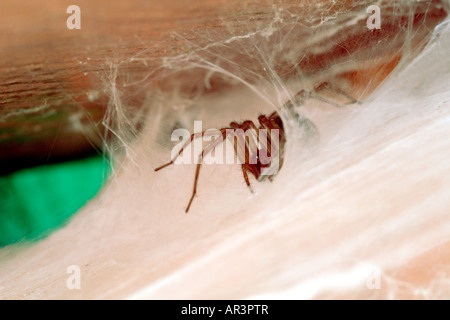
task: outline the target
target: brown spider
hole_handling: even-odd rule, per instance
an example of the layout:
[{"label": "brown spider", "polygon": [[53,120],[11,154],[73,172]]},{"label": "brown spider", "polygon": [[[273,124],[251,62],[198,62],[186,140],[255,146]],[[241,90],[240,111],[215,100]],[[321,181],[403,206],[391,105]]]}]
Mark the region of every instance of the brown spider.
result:
[{"label": "brown spider", "polygon": [[[271,167],[271,160],[263,159],[260,155],[261,150],[270,158],[275,154],[271,154],[269,150],[275,150],[276,155],[278,155],[278,170],[282,167],[284,155],[284,148],[286,140],[284,130],[283,123],[279,114],[275,111],[267,117],[266,115],[261,115],[257,118],[260,125],[259,129],[250,119],[242,122],[243,123],[232,122],[226,127],[220,129],[221,139],[215,139],[215,141],[202,150],[197,165],[192,195],[186,209],[186,213],[188,212],[196,194],[199,173],[203,158],[209,153],[219,144],[231,136],[230,133],[237,129],[241,129],[244,133],[251,129],[251,134],[259,138],[260,129],[264,130],[268,133],[266,137],[267,144],[264,150],[251,148],[248,141],[240,144],[239,145],[235,139],[234,144],[235,153],[237,156],[239,151],[244,151],[245,155],[244,159],[240,159],[241,163],[241,167],[245,181],[251,192],[253,192],[250,183],[248,173],[251,173],[257,181],[264,181],[267,177],[271,181],[278,171],[269,173],[263,171]],[[283,107],[298,119],[298,115],[294,110],[294,106],[302,105],[307,99],[315,99],[337,107],[343,106],[318,95],[320,91],[327,89],[343,96],[349,100],[345,105],[359,103],[359,102],[339,88],[325,81],[311,91],[303,90],[299,91],[293,98],[285,103]],[[155,169],[156,172],[172,164],[188,145],[196,138],[202,137],[209,132],[193,133],[190,138],[183,146],[176,156],[169,162]],[[271,134],[275,128],[278,137],[273,137]],[[239,147],[245,150],[238,150]]]}]

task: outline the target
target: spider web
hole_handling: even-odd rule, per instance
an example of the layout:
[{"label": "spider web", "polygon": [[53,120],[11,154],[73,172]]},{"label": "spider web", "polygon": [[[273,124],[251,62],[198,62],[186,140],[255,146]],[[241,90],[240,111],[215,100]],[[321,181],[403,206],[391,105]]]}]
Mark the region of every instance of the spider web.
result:
[{"label": "spider web", "polygon": [[[264,198],[250,199],[248,205],[262,217],[253,217],[247,229],[247,238],[260,239],[269,233],[303,248],[310,241],[312,247],[288,259],[281,250],[276,259],[285,271],[270,280],[276,290],[266,293],[262,297],[339,297],[339,293],[325,294],[323,290],[354,285],[350,280],[364,281],[374,274],[382,278],[384,291],[365,291],[369,297],[395,297],[399,294],[441,298],[447,295],[448,278],[442,276],[427,283],[423,290],[390,274],[389,269],[416,258],[418,252],[425,252],[448,240],[450,222],[445,210],[448,182],[437,178],[449,170],[448,166],[439,153],[450,143],[444,136],[434,149],[430,143],[433,128],[444,130],[435,114],[442,112],[442,121],[448,121],[448,59],[444,55],[450,48],[447,14],[450,4],[446,1],[377,1],[382,16],[381,30],[369,30],[366,23],[368,2],[363,1],[331,2],[327,1],[275,6],[269,11],[262,11],[256,16],[244,11],[218,22],[221,28],[206,28],[189,33],[172,35],[185,48],[182,54],[156,59],[148,57],[146,50],[112,67],[112,75],[105,83],[111,97],[109,113],[104,122],[116,138],[106,144],[116,156],[124,155],[126,160],[133,159],[133,146],[136,140],[152,138],[154,148],[168,154],[170,132],[175,128],[188,125],[192,120],[203,117],[219,127],[250,114],[278,109],[302,88],[309,90],[323,81],[333,82],[364,104],[355,107],[340,109],[310,103],[298,106],[299,124],[280,112],[286,125],[288,146],[284,166],[274,183],[263,191]],[[421,193],[414,186],[428,179],[440,181],[433,194],[409,207],[404,199],[408,193],[395,192],[403,188],[417,196]],[[318,149],[307,153],[299,138],[305,135],[305,125],[316,125],[320,140],[313,140]],[[230,92],[242,88],[259,103],[239,105],[241,98],[232,99]],[[432,168],[425,167],[426,159],[414,151],[423,146],[428,158],[435,160]],[[407,152],[397,155],[393,150],[407,148],[408,142],[411,147],[409,163]],[[253,249],[256,257],[266,247],[262,246]],[[227,113],[220,113],[228,101],[231,106]],[[378,173],[383,176],[382,183],[376,179]],[[350,194],[358,190],[359,198]],[[130,91],[135,100],[130,104]],[[140,70],[130,73],[134,66]]]}]

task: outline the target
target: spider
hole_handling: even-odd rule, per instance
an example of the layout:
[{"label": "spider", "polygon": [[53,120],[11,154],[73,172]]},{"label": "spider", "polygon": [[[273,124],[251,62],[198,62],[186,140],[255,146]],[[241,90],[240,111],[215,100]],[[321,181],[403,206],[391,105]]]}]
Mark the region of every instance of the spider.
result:
[{"label": "spider", "polygon": [[[266,137],[267,144],[263,153],[271,157],[269,149],[275,149],[275,152],[278,156],[278,169],[281,169],[283,162],[286,139],[282,120],[277,111],[275,111],[268,116],[262,114],[258,116],[259,128],[250,120],[246,120],[240,123],[233,121],[226,127],[220,129],[221,139],[215,139],[212,143],[202,150],[196,169],[193,191],[189,202],[185,212],[188,213],[197,191],[197,186],[202,159],[209,153],[219,144],[229,138],[230,134],[233,130],[240,129],[244,132],[251,130],[251,134],[259,138],[260,129],[264,129],[268,133]],[[271,162],[267,163],[260,155],[260,150],[250,149],[248,141],[241,145],[245,150],[245,158],[241,159],[241,167],[244,179],[251,192],[253,192],[249,178],[249,173],[253,175],[257,181],[262,181],[267,178],[271,181],[278,172],[266,172],[271,165]],[[292,115],[299,116],[294,110],[294,106],[302,105],[307,99],[314,99],[336,107],[343,106],[319,95],[319,92],[327,89],[344,97],[350,101],[344,105],[359,103],[358,101],[336,86],[328,82],[323,82],[311,91],[306,90],[302,90],[295,94],[295,96],[284,104],[282,109],[287,110]],[[189,139],[171,161],[155,169],[156,172],[172,164],[182,153],[185,148],[196,138],[202,137],[210,133],[205,131],[192,134]],[[238,151],[239,144],[235,140],[234,147],[235,154],[238,155]],[[278,137],[271,136],[274,128]]]}]

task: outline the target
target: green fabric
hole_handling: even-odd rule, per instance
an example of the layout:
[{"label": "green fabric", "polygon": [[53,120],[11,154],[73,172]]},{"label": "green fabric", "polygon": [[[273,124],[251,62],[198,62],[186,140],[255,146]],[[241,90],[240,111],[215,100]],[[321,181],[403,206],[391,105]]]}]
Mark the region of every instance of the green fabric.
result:
[{"label": "green fabric", "polygon": [[54,230],[64,225],[70,217],[96,195],[106,179],[109,171],[109,162],[100,156],[81,160],[37,167],[23,170],[7,176],[0,177],[0,246],[11,244],[24,240],[35,241],[44,237]]}]

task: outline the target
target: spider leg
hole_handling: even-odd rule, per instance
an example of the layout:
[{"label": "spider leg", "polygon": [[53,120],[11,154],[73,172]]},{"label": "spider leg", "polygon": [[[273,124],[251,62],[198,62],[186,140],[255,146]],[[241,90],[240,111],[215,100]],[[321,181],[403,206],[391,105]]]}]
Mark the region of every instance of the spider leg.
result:
[{"label": "spider leg", "polygon": [[193,200],[196,193],[198,177],[199,177],[199,173],[201,165],[200,161],[197,165],[195,177],[194,184],[193,192],[185,212],[188,213],[189,210]]},{"label": "spider leg", "polygon": [[213,135],[216,133],[203,131],[204,132],[199,133],[195,133],[191,135],[190,139],[187,141],[186,142],[175,157],[169,162],[155,169],[154,171],[158,171],[168,166],[173,164],[176,159],[180,156],[185,148],[196,138],[202,137],[205,135]]},{"label": "spider leg", "polygon": [[[253,167],[252,167],[249,162],[250,152],[250,145],[245,140],[245,162],[241,166],[245,181],[251,192],[253,193],[253,190],[248,177],[247,170],[257,177],[256,170],[252,170],[256,173],[251,172]],[[259,140],[259,130],[257,126],[252,122],[254,121],[247,120],[240,126],[242,130],[246,131],[249,130],[253,130],[255,133],[258,140]],[[235,143],[235,150],[237,153],[237,147]],[[256,146],[256,150],[252,150],[258,152]]]},{"label": "spider leg", "polygon": [[[243,163],[248,163],[247,150],[248,150],[246,144],[241,135],[239,135],[239,136],[235,134],[233,135],[235,139],[232,141],[234,149],[235,154],[238,160]],[[234,130],[238,129],[242,129],[240,124],[233,122],[229,124]],[[244,159],[242,159],[242,154],[244,154]],[[225,138],[229,138],[228,134]]]},{"label": "spider leg", "polygon": [[249,130],[254,133],[253,136],[253,145],[251,141],[250,143],[250,138],[245,140],[246,152],[246,164],[250,164],[249,160],[250,154],[250,152],[257,155],[258,153],[258,145],[260,137],[259,136],[259,130],[253,122],[249,120],[246,120],[242,125],[242,129],[246,132]]},{"label": "spider leg", "polygon": [[[343,106],[330,100],[319,95],[315,92],[315,90],[312,92],[304,90],[303,89],[300,93],[301,100],[299,102],[300,105],[304,103],[307,100],[303,97],[307,97],[307,99],[315,99],[315,100],[323,102],[338,108]],[[298,93],[296,96],[297,97]]]},{"label": "spider leg", "polygon": [[283,135],[284,129],[283,124],[280,117],[277,112],[273,112],[269,117],[268,120],[271,126],[271,129],[275,129],[279,130],[280,139]]},{"label": "spider leg", "polygon": [[[247,144],[247,141],[242,142],[242,137],[236,135],[236,139],[234,142],[234,147],[235,153],[238,158],[242,162],[241,167],[245,181],[251,192],[253,193],[253,190],[251,186],[247,172],[248,171],[256,177],[254,178],[258,178],[259,174],[258,170],[256,168],[256,164],[250,164],[249,158],[250,156],[249,144]],[[259,131],[255,124],[249,120],[241,124],[241,125],[235,122],[230,123],[230,126],[236,129],[241,129],[244,131],[250,130],[254,130],[258,138],[259,136]],[[242,156],[242,152],[244,152],[244,160],[239,156]],[[241,151],[241,153],[238,152]]]},{"label": "spider leg", "polygon": [[349,104],[361,103],[359,101],[354,98],[338,87],[328,82],[325,82],[314,88],[314,92],[317,94],[321,91],[327,89],[332,91],[343,96],[349,100],[351,102],[346,103],[346,105]]},{"label": "spider leg", "polygon": [[285,106],[290,109],[291,108],[295,105],[292,104],[294,103],[298,105],[303,105],[306,100],[312,98],[309,91],[303,89],[298,92],[295,95],[292,100],[293,101],[290,100],[285,103]]},{"label": "spider leg", "polygon": [[[239,129],[246,133],[251,129],[252,137],[247,136],[247,134],[243,138],[241,134],[237,135],[235,133],[234,137],[237,139],[234,142],[234,147],[236,155],[240,161],[246,164],[255,164],[250,162],[250,153],[254,154],[257,153],[259,135],[259,131],[255,124],[252,121],[248,120],[240,124],[233,122],[229,124],[234,130]],[[244,159],[242,159],[242,155],[244,155]],[[249,140],[252,139],[252,141]]]},{"label": "spider leg", "polygon": [[244,177],[245,180],[247,185],[252,193],[254,193],[254,192],[251,186],[247,172],[247,167],[246,169],[247,165],[246,164],[242,164],[241,166]]},{"label": "spider leg", "polygon": [[222,133],[222,139],[217,139],[211,144],[206,147],[199,156],[199,160],[197,165],[194,183],[193,192],[185,212],[188,213],[189,210],[194,198],[196,194],[197,187],[200,169],[202,163],[202,159],[216,147],[219,143],[223,142],[224,138],[225,136],[226,138],[226,130],[229,128],[224,128],[219,131]]},{"label": "spider leg", "polygon": [[271,156],[272,144],[274,145],[274,150],[278,150],[279,146],[279,145],[274,142],[272,138],[272,134],[271,129],[275,129],[279,130],[280,135],[282,130],[278,125],[277,125],[275,121],[274,122],[276,112],[274,112],[268,118],[264,115],[260,115],[258,118],[259,123],[261,124],[261,128],[266,130],[267,133],[265,137],[267,142],[267,150],[268,154],[266,154],[270,157]]},{"label": "spider leg", "polygon": [[359,101],[352,97],[344,91],[338,87],[329,83],[330,82],[325,82],[314,88],[312,91],[302,90],[300,91],[294,96],[293,101],[290,100],[286,102],[284,106],[290,110],[293,106],[294,101],[297,105],[301,105],[308,99],[314,99],[328,104],[338,108],[342,107],[342,105],[334,102],[326,98],[323,97],[318,93],[326,89],[330,90],[347,98],[351,102],[345,103],[345,105],[357,103],[361,103]]},{"label": "spider leg", "polygon": [[280,121],[280,117],[278,113],[275,110],[268,118],[269,122],[276,128],[282,130],[280,123],[282,126],[282,122]]}]

